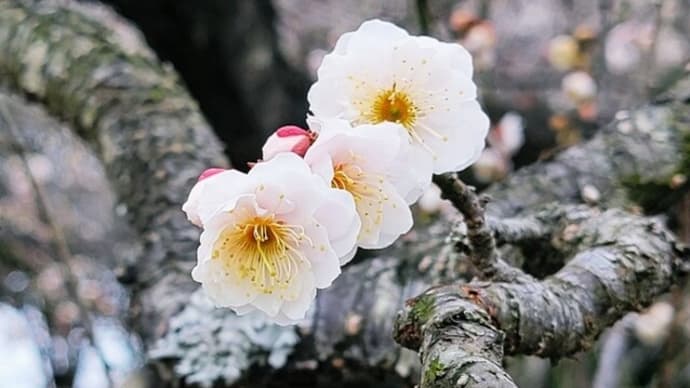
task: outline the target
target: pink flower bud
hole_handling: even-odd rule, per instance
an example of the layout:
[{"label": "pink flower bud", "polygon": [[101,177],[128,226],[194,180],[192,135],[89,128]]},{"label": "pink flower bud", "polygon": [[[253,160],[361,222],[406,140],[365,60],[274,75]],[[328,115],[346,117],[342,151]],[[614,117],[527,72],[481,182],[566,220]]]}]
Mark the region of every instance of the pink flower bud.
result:
[{"label": "pink flower bud", "polygon": [[209,168],[202,172],[198,178],[198,181],[201,181],[212,176],[222,172],[227,170],[226,169],[220,168]]},{"label": "pink flower bud", "polygon": [[296,126],[288,125],[280,128],[269,137],[262,149],[263,155],[263,160],[268,160],[280,153],[285,152],[293,152],[303,157],[315,139],[314,133]]},{"label": "pink flower bud", "polygon": [[201,202],[203,189],[208,183],[208,179],[218,174],[229,170],[218,168],[209,168],[202,172],[198,178],[197,183],[192,188],[187,200],[183,205],[182,209],[186,214],[188,219],[196,226],[203,227],[201,219],[199,215],[199,209]]}]

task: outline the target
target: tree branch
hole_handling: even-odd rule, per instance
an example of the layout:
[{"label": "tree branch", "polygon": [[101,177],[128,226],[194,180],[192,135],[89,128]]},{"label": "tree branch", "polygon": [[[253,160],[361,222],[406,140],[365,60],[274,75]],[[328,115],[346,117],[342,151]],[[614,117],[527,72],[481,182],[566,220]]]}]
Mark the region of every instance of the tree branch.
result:
[{"label": "tree branch", "polygon": [[[491,280],[512,282],[527,281],[532,279],[520,270],[504,262],[499,256],[493,233],[485,219],[484,210],[489,197],[483,198],[477,195],[474,188],[466,185],[453,174],[445,174],[443,175],[434,175],[433,181],[441,189],[443,198],[448,199],[463,216],[463,221],[467,229],[466,234],[469,241],[469,249],[468,258],[477,270],[481,280]],[[455,250],[462,253],[465,249],[465,244],[461,240],[454,243]]]},{"label": "tree branch", "polygon": [[[496,367],[500,368],[505,343],[505,354],[527,354],[553,358],[561,358],[589,348],[600,333],[627,312],[640,309],[650,304],[655,297],[667,291],[682,273],[683,265],[671,234],[657,221],[616,210],[601,212],[591,208],[589,216],[579,224],[569,243],[577,247],[577,253],[559,272],[543,280],[527,283],[471,283],[435,287],[410,301],[398,318],[396,325],[396,340],[403,345],[419,351],[424,363],[422,387],[452,386],[463,376],[467,376],[467,387],[511,386],[506,382],[496,383]],[[583,212],[581,207],[570,207],[565,212]],[[432,381],[425,377],[434,374]],[[494,368],[483,367],[494,363]]]},{"label": "tree branch", "polygon": [[177,78],[171,70],[164,67],[144,49],[121,46],[122,38],[98,23],[74,11],[53,8],[49,5],[35,4],[30,8],[14,1],[1,1],[0,9],[0,72],[20,89],[35,96],[44,102],[50,111],[71,121],[81,134],[98,150],[119,198],[129,209],[129,220],[144,242],[145,250],[142,259],[134,263],[120,262],[123,272],[135,276],[137,287],[135,312],[145,341],[165,329],[169,316],[179,310],[187,295],[163,297],[173,287],[191,293],[194,289],[188,274],[194,262],[194,252],[198,243],[198,232],[187,226],[187,221],[179,208],[197,174],[208,166],[226,165],[218,144],[191,98],[178,84]]},{"label": "tree branch", "polygon": [[494,238],[492,232],[485,221],[484,212],[485,203],[477,196],[474,188],[466,185],[453,174],[446,174],[442,175],[434,175],[433,181],[441,190],[443,199],[448,199],[463,216],[463,220],[467,228],[467,235],[469,239],[471,252],[470,257],[471,261],[479,271],[483,279],[492,279],[496,273],[499,259]]},{"label": "tree branch", "polygon": [[[64,276],[64,283],[67,296],[77,306],[79,319],[86,332],[86,336],[101,360],[105,360],[103,353],[94,340],[94,326],[92,317],[89,310],[79,292],[79,282],[74,269],[74,259],[62,225],[58,222],[58,218],[49,205],[48,197],[44,188],[35,177],[27,157],[26,140],[23,136],[23,132],[15,120],[13,113],[17,103],[4,94],[0,93],[0,124],[0,128],[6,129],[12,146],[21,163],[23,169],[33,191],[35,202],[39,215],[46,223],[50,231],[50,240],[56,262]],[[108,388],[113,386],[108,364],[103,362]]]}]

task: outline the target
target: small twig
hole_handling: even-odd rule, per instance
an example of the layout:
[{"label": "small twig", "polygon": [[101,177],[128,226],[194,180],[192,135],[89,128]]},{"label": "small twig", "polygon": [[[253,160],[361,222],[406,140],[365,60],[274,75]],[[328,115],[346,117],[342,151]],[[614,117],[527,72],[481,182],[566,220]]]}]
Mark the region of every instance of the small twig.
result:
[{"label": "small twig", "polygon": [[479,8],[478,15],[480,19],[488,19],[490,11],[490,0],[481,0],[480,3]]},{"label": "small twig", "polygon": [[[453,174],[446,174],[442,175],[434,175],[433,181],[442,190],[442,197],[450,201],[453,205],[464,217],[464,222],[467,227],[467,235],[470,251],[469,256],[472,263],[479,272],[479,279],[515,283],[522,283],[535,280],[520,269],[512,266],[501,259],[496,246],[496,242],[491,228],[485,217],[484,209],[489,200],[487,196],[477,195],[473,187],[467,186]],[[457,251],[464,251],[464,244],[459,243],[454,246]]]},{"label": "small twig", "polygon": [[45,192],[32,173],[26,154],[22,135],[17,126],[8,107],[5,97],[0,96],[0,117],[4,117],[14,147],[36,196],[36,207],[50,228],[56,250],[55,254],[58,261],[65,270],[65,284],[68,295],[77,305],[80,319],[84,326],[89,340],[103,361],[109,388],[113,386],[109,371],[109,367],[102,352],[94,340],[93,322],[79,296],[78,291],[78,282],[70,266],[72,255],[65,235],[50,210]]},{"label": "small twig", "polygon": [[655,86],[652,73],[654,69],[656,58],[657,45],[661,28],[663,23],[662,9],[663,5],[663,0],[654,0],[655,14],[654,23],[650,47],[645,59],[644,74],[645,82],[645,86],[648,97],[652,97],[653,88]]},{"label": "small twig", "polygon": [[604,341],[599,357],[599,361],[592,385],[593,388],[603,388],[619,386],[621,374],[621,364],[630,346],[632,338],[632,328],[637,317],[637,313],[630,313],[611,328],[608,335]]},{"label": "small twig", "polygon": [[591,73],[595,81],[599,85],[603,85],[608,71],[608,67],[605,56],[605,41],[616,20],[614,20],[611,10],[612,8],[612,0],[598,0],[598,9],[601,22],[601,29],[598,34],[598,39],[595,46],[591,63]]},{"label": "small twig", "polygon": [[535,217],[529,217],[500,219],[487,217],[486,221],[490,229],[493,231],[495,239],[498,244],[519,244],[526,241],[531,241],[544,238],[552,231],[548,228],[539,220]]},{"label": "small twig", "polygon": [[572,355],[589,348],[604,330],[626,314],[649,305],[681,279],[676,242],[670,231],[656,220],[615,209],[602,212],[571,205],[561,207],[563,221],[580,220],[571,241],[577,241],[576,255],[559,271],[543,279],[520,284],[499,282],[461,282],[431,288],[422,294],[407,301],[405,308],[398,314],[394,328],[394,337],[398,343],[421,353],[423,377],[420,386],[426,388],[458,386],[479,388],[492,387],[516,387],[501,367],[505,355],[528,354],[555,359]]},{"label": "small twig", "polygon": [[429,35],[429,18],[428,5],[426,0],[417,0],[416,3],[417,7],[417,11],[418,21],[420,29],[421,34],[425,35]]},{"label": "small twig", "polygon": [[443,198],[449,200],[453,205],[463,216],[468,230],[467,235],[470,242],[470,258],[473,264],[480,272],[485,279],[493,278],[497,271],[498,254],[494,237],[485,220],[484,211],[484,200],[480,198],[472,187],[466,185],[451,173],[441,175],[434,175],[433,182],[441,189]]}]

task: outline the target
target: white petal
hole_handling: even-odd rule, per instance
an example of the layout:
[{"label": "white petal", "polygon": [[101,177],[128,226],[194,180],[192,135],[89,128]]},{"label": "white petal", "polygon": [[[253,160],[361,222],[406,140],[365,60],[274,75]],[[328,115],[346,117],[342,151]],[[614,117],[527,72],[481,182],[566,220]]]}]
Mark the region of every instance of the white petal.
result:
[{"label": "white petal", "polygon": [[288,198],[285,194],[284,188],[269,181],[265,184],[261,184],[255,192],[257,205],[263,209],[268,210],[269,212],[277,215],[287,213],[294,211],[297,205],[295,202],[295,198]]},{"label": "white petal", "polygon": [[262,162],[258,163],[252,168],[248,174],[250,177],[267,176],[274,176],[278,168],[282,171],[292,171],[298,173],[309,174],[309,168],[302,158],[291,152],[284,152],[277,155],[269,161]]},{"label": "white petal", "polygon": [[377,214],[379,209],[377,204],[365,200],[358,202],[358,210],[359,214],[362,219],[362,230],[359,237],[358,243],[362,248],[373,249],[380,249],[386,247],[391,244],[401,235],[409,231],[413,224],[411,212],[405,201],[390,183],[384,181],[381,187],[387,198],[383,203],[382,214]]},{"label": "white petal", "polygon": [[468,77],[472,77],[473,73],[473,65],[470,53],[461,45],[457,43],[452,43],[442,42],[430,37],[424,36],[417,37],[414,37],[422,47],[432,48],[437,51],[437,56],[443,59],[446,63],[450,64],[453,69],[463,72]]},{"label": "white petal", "polygon": [[451,112],[428,117],[420,121],[419,126],[423,125],[446,137],[441,139],[427,131],[419,131],[418,133],[428,148],[432,150],[432,154],[434,166],[434,173],[441,173],[463,169],[475,162],[484,146],[489,127],[489,120],[476,101],[467,101]]},{"label": "white petal", "polygon": [[183,212],[185,212],[187,219],[195,225],[199,227],[203,226],[199,213],[199,209],[203,188],[206,182],[202,181],[198,181],[192,188],[189,194],[188,198],[182,207]]},{"label": "white petal", "polygon": [[217,307],[229,307],[243,305],[253,302],[257,295],[255,288],[246,280],[240,279],[236,277],[230,272],[226,274],[221,262],[217,260],[210,260],[196,266],[192,273],[194,280],[201,282],[205,292]]},{"label": "white petal", "polygon": [[341,190],[331,189],[324,205],[314,213],[314,217],[320,225],[324,227],[328,232],[330,243],[338,257],[345,257],[356,246],[357,238],[361,228],[361,224],[355,208],[354,200],[350,194]]},{"label": "white petal", "polygon": [[348,45],[350,39],[355,32],[348,32],[341,35],[336,42],[335,46],[334,47],[333,53],[341,55],[343,55],[347,53]]},{"label": "white petal", "polygon": [[281,201],[281,197],[296,206],[282,209],[290,212],[295,217],[303,219],[308,218],[321,204],[323,200],[324,183],[316,176],[312,172],[304,160],[300,157],[293,153],[282,153],[267,162],[257,163],[248,174],[257,190],[269,190],[273,195],[278,194],[277,200]]},{"label": "white petal", "polygon": [[369,170],[384,173],[389,169],[400,153],[401,149],[401,143],[407,139],[406,131],[403,126],[395,123],[386,122],[374,125],[363,125],[355,127],[349,132],[356,137],[349,140],[348,145],[362,160],[362,164],[366,166]]},{"label": "white petal", "polygon": [[258,309],[264,312],[270,317],[275,316],[280,310],[283,302],[277,294],[273,294],[259,293],[253,301],[252,304]]},{"label": "white petal", "polygon": [[328,288],[341,272],[339,259],[330,244],[328,233],[325,227],[315,221],[305,226],[305,233],[312,242],[303,248],[303,252],[307,258],[311,265],[311,271],[313,272],[315,280],[315,287],[320,288]]},{"label": "white petal", "polygon": [[231,206],[237,200],[238,196],[247,192],[250,190],[251,182],[247,179],[247,175],[236,170],[228,170],[209,177],[197,183],[199,190],[194,195],[198,197],[196,209],[197,214],[202,223],[205,224],[207,219],[211,217],[217,212],[219,208]]},{"label": "white petal", "polygon": [[355,246],[351,249],[352,250],[340,258],[341,267],[342,266],[343,266],[350,262],[355,256],[359,247]]},{"label": "white petal", "polygon": [[[316,117],[342,117],[347,107],[347,101],[336,96],[343,96],[345,92],[344,88],[336,82],[331,82],[323,77],[319,77],[319,80],[311,86],[307,94],[307,99],[310,105],[309,108]],[[324,67],[327,63],[328,55],[324,60],[322,68],[329,69],[329,67]]]},{"label": "white petal", "polygon": [[250,304],[246,304],[248,305],[238,306],[232,307],[232,308],[236,313],[239,316],[245,315],[256,311],[256,307]]},{"label": "white petal", "polygon": [[322,179],[325,184],[330,185],[334,175],[333,164],[332,160],[330,156],[327,152],[320,152],[320,147],[317,147],[315,151],[312,151],[313,147],[312,146],[305,156],[305,159],[309,164],[314,174],[318,175]]},{"label": "white petal", "polygon": [[397,192],[403,197],[407,204],[411,204],[415,202],[431,184],[431,179],[433,168],[433,160],[431,154],[420,147],[414,146],[410,137],[405,130],[401,135],[400,150],[386,172],[389,181],[395,187]]},{"label": "white petal", "polygon": [[301,284],[301,289],[298,298],[294,300],[284,302],[280,310],[286,317],[292,320],[300,320],[304,318],[311,305],[315,298],[316,293],[316,289],[313,275],[309,272],[305,272],[299,280],[299,284]]},{"label": "white petal", "polygon": [[269,318],[275,323],[281,326],[295,325],[300,323],[304,321],[304,318],[296,319],[291,319],[289,318],[284,314],[280,312],[275,316]]},{"label": "white petal", "polygon": [[379,51],[369,51],[391,46],[397,41],[408,38],[409,34],[403,29],[391,23],[375,19],[366,21],[348,38],[346,53],[357,52],[377,53]]}]

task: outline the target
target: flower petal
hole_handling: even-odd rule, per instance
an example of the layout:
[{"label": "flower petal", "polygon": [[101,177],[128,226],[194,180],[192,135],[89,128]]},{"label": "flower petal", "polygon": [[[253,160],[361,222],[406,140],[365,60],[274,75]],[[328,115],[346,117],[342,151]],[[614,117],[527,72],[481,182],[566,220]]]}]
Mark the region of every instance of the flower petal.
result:
[{"label": "flower petal", "polygon": [[297,299],[285,302],[280,310],[286,317],[292,320],[300,320],[304,318],[312,303],[316,295],[316,290],[314,278],[312,272],[305,272],[299,283],[301,284],[302,288]]}]

